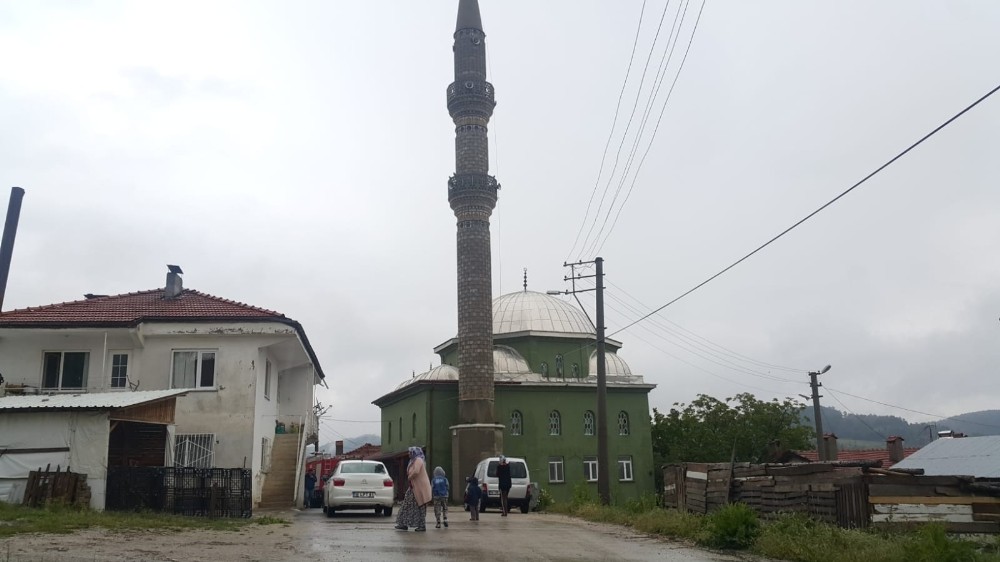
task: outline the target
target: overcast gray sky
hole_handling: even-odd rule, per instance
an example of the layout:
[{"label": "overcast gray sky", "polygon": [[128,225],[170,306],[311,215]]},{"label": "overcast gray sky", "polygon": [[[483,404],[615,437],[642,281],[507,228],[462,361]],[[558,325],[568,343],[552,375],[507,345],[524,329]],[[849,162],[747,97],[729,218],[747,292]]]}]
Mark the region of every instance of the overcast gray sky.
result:
[{"label": "overcast gray sky", "polygon": [[[0,185],[27,189],[4,309],[162,287],[167,263],[181,264],[188,288],[276,310],[304,323],[331,385],[318,396],[332,407],[322,440],[377,431],[375,398],[438,361],[431,349],[456,333],[454,216],[447,203],[446,180],[454,169],[454,131],[445,106],[445,88],[451,81],[456,1],[310,2],[0,2]],[[606,262],[610,332],[638,317],[623,302],[660,306],[729,264],[835,196],[999,83],[1000,4],[989,2],[751,2],[707,0],[688,56],[651,145],[649,137],[690,35],[700,2],[691,1],[639,147],[650,152],[637,176],[627,176],[600,251]],[[616,335],[632,368],[656,385],[650,405],[663,409],[704,392],[721,398],[747,390],[765,398],[808,393],[806,370],[834,365],[822,378],[830,388],[942,416],[1000,404],[1000,260],[1000,94],[996,95],[863,186],[764,251],[646,322]],[[599,222],[615,194],[679,3],[669,6],[659,41],[649,54],[665,0],[647,0],[633,66],[601,181],[598,175],[636,33],[642,1],[480,1],[498,103],[491,125],[491,169],[503,186],[494,220],[494,296],[520,289],[525,266],[531,290],[563,289],[563,260],[594,257],[588,243],[570,252],[582,223],[586,234],[605,186],[611,186]],[[857,412],[893,413],[915,420],[927,418],[832,392],[823,403]],[[647,57],[652,59],[615,176],[609,176]],[[692,339],[714,350],[694,355]],[[583,220],[596,185],[598,192],[586,224]],[[714,344],[760,363],[728,355]]]}]

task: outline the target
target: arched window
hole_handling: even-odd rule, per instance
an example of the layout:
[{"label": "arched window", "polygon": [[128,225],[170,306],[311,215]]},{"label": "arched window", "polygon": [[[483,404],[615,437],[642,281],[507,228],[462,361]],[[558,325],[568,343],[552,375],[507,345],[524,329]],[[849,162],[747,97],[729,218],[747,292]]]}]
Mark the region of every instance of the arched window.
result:
[{"label": "arched window", "polygon": [[539,366],[539,370],[542,375],[546,377],[548,376],[549,372],[548,364],[545,362],[541,362]]},{"label": "arched window", "polygon": [[519,436],[523,434],[523,418],[521,412],[515,409],[511,414],[510,427],[510,434],[513,436]]},{"label": "arched window", "polygon": [[401,442],[403,438],[403,430],[402,417],[399,417],[398,433],[398,437]]},{"label": "arched window", "polygon": [[390,444],[392,441],[392,425],[391,421],[388,422],[387,440]]},{"label": "arched window", "polygon": [[557,410],[550,411],[549,420],[549,431],[550,435],[555,436],[561,435],[561,419],[560,414]]},{"label": "arched window", "polygon": [[625,436],[629,435],[630,430],[629,427],[629,419],[628,414],[624,411],[620,411],[618,415],[618,435]]},{"label": "arched window", "polygon": [[412,437],[416,438],[417,434],[417,414],[413,412],[412,417],[412,425],[411,429]]},{"label": "arched window", "polygon": [[557,377],[564,377],[564,357],[560,354],[555,356],[556,374]]},{"label": "arched window", "polygon": [[580,378],[580,367],[578,363],[572,363],[572,376],[575,378]]},{"label": "arched window", "polygon": [[584,436],[594,436],[595,421],[595,417],[593,412],[588,410],[584,415],[583,424]]}]

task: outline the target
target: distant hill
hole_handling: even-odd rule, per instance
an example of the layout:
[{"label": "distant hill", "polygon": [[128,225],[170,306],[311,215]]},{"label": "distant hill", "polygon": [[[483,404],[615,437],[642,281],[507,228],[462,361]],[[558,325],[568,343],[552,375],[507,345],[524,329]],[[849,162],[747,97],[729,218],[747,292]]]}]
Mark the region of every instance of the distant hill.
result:
[{"label": "distant hill", "polygon": [[[990,410],[966,413],[929,423],[911,423],[897,416],[866,414],[857,415],[842,412],[832,407],[821,406],[824,432],[837,434],[840,449],[875,448],[884,447],[886,437],[896,435],[903,437],[907,446],[919,447],[928,443],[938,431],[951,430],[964,433],[969,436],[1000,435],[1000,410]],[[803,423],[812,427],[812,408],[805,408],[802,414]]]},{"label": "distant hill", "polygon": [[[382,444],[380,435],[374,434],[364,434],[359,436],[344,439],[344,451],[347,452],[358,448],[367,443],[378,445]],[[325,443],[320,446],[320,452],[331,454],[335,454],[335,441],[331,441]]]}]

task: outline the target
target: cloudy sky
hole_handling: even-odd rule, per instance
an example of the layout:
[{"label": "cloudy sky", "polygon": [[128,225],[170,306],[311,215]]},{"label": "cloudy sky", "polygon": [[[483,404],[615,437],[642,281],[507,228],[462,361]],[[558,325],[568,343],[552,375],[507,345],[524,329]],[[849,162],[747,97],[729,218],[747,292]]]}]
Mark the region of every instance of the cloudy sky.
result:
[{"label": "cloudy sky", "polygon": [[[183,266],[186,287],[276,310],[302,322],[329,378],[319,400],[331,406],[324,440],[377,431],[378,410],[369,402],[438,360],[431,349],[456,333],[454,218],[447,202],[446,181],[454,169],[453,126],[445,108],[456,0],[357,2],[0,2],[0,186],[27,189],[4,309],[162,287],[167,262]],[[494,295],[521,289],[523,267],[531,290],[565,289],[563,261],[602,256],[606,261],[609,332],[613,332],[698,284],[828,201],[998,84],[1000,4],[983,2],[752,2],[708,0],[694,30],[701,2],[663,1],[481,0],[497,105],[490,133],[492,171],[503,185],[494,219]],[[847,396],[844,392],[931,414],[948,415],[1000,405],[1000,260],[1000,94],[986,101],[871,180],[754,257],[646,321],[615,335],[632,369],[656,385],[650,404],[661,409],[704,393],[722,398],[747,391],[764,398],[808,393],[807,371],[828,364],[826,405],[921,419],[929,417]]]}]

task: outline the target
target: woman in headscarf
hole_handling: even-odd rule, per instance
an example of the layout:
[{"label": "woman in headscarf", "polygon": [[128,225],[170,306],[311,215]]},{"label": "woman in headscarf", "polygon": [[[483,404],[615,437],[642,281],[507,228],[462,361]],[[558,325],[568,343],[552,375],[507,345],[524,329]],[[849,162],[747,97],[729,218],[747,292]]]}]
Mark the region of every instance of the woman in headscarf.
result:
[{"label": "woman in headscarf", "polygon": [[409,447],[409,463],[407,469],[407,474],[409,486],[406,492],[397,517],[395,529],[406,530],[411,526],[415,527],[414,531],[425,531],[426,507],[432,500],[432,491],[425,464],[423,450],[419,447]]}]

